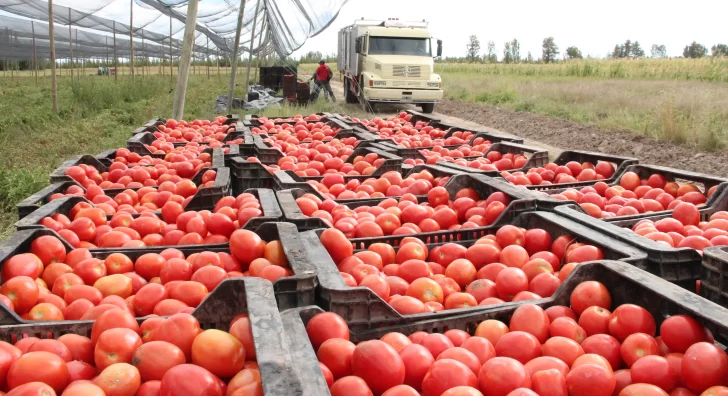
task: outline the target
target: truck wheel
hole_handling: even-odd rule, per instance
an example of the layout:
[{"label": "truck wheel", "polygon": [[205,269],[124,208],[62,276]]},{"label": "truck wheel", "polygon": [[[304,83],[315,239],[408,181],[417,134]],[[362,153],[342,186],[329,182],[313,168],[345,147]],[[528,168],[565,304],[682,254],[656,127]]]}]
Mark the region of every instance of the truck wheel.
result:
[{"label": "truck wheel", "polygon": [[350,104],[354,104],[358,102],[357,96],[354,93],[351,89],[351,85],[350,80],[349,78],[345,78],[344,84],[345,98],[346,103]]},{"label": "truck wheel", "polygon": [[435,103],[425,103],[420,105],[422,109],[423,113],[430,114],[434,111]]}]

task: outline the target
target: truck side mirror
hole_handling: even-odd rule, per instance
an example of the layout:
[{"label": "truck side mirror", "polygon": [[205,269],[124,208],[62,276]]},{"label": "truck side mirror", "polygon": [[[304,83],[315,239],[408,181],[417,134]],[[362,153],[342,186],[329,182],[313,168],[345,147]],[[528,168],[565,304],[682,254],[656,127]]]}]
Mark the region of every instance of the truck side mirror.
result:
[{"label": "truck side mirror", "polygon": [[442,40],[437,39],[437,56],[438,58],[442,56]]}]

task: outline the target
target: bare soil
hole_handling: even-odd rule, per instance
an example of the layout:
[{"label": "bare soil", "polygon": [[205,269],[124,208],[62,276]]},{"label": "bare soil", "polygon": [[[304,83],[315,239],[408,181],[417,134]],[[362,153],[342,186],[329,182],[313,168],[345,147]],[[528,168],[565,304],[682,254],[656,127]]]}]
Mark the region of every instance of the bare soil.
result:
[{"label": "bare soil", "polygon": [[632,131],[604,129],[590,125],[580,124],[572,121],[556,119],[530,112],[516,112],[492,106],[465,103],[459,101],[445,100],[436,106],[437,112],[470,121],[528,139],[531,139],[566,150],[579,150],[592,151],[615,155],[631,156],[640,159],[640,163],[666,166],[724,177],[728,177],[728,152],[703,152],[692,146],[660,141],[652,137],[636,134]]},{"label": "bare soil", "polygon": [[[704,152],[693,146],[660,141],[652,137],[641,135],[625,130],[606,129],[528,112],[517,112],[497,107],[450,100],[445,100],[435,106],[435,115],[441,117],[444,122],[501,133],[523,137],[527,145],[540,147],[548,150],[552,161],[562,150],[579,150],[634,157],[639,159],[640,163],[665,166],[724,177],[728,177],[728,152]],[[392,115],[404,108],[414,108],[414,106],[378,106],[376,111],[382,116]],[[337,96],[343,99],[343,87],[340,83],[332,81],[332,86]]]}]

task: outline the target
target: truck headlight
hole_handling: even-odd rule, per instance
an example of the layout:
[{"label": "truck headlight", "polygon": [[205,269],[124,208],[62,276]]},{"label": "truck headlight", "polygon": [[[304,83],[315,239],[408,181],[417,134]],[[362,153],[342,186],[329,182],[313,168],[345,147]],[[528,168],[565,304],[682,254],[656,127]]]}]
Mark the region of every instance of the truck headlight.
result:
[{"label": "truck headlight", "polygon": [[438,82],[428,82],[427,85],[428,88],[440,88],[440,83]]},{"label": "truck headlight", "polygon": [[373,84],[375,86],[386,86],[386,81],[374,81]]}]

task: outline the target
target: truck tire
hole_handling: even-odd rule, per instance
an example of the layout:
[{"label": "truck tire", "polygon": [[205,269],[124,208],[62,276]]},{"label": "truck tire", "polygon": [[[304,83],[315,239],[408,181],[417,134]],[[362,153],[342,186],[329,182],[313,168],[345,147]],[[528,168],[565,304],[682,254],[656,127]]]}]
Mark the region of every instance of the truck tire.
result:
[{"label": "truck tire", "polygon": [[434,111],[435,103],[424,103],[420,105],[424,114],[430,114]]},{"label": "truck tire", "polygon": [[350,81],[352,81],[348,78],[345,78],[344,85],[344,91],[345,99],[346,103],[351,104],[353,104],[358,103],[358,99],[354,92],[351,89],[351,85]]}]

